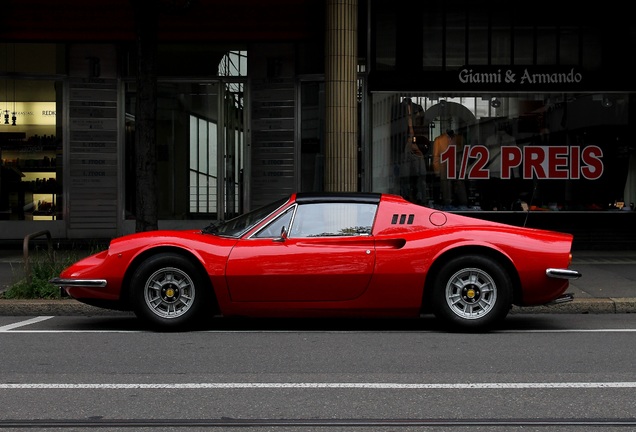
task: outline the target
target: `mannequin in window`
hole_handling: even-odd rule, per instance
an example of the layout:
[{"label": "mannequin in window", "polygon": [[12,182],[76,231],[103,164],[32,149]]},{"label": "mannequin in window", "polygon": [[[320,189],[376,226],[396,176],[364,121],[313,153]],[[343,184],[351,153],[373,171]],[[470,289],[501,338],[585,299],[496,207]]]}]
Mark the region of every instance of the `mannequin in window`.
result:
[{"label": "mannequin in window", "polygon": [[418,135],[421,130],[421,124],[423,120],[423,109],[420,105],[413,103],[410,98],[404,98],[398,108],[399,115],[397,123],[398,127],[393,136],[397,148],[401,149],[400,156],[400,168],[399,172],[400,194],[409,201],[419,203],[424,203],[427,197],[426,188],[426,157],[429,142],[426,136]]},{"label": "mannequin in window", "polygon": [[[453,205],[462,207],[467,205],[467,195],[464,181],[457,179],[458,175],[457,169],[459,168],[464,146],[463,137],[459,134],[455,134],[454,129],[448,129],[446,132],[435,138],[433,146],[433,167],[436,178],[439,178],[442,203],[443,209],[451,209]],[[449,167],[446,160],[442,161],[441,156],[452,146],[454,146],[455,152],[456,170],[455,179],[450,178]]]},{"label": "mannequin in window", "polygon": [[[501,152],[502,146],[516,146],[516,139],[509,134],[506,122],[501,122],[495,125],[495,132],[486,139],[485,144],[489,152],[489,160],[487,166],[490,175],[489,179],[482,181],[480,205],[483,210],[508,210],[511,208],[514,194],[513,179],[501,179]],[[518,178],[518,173],[515,169],[513,176]]]}]

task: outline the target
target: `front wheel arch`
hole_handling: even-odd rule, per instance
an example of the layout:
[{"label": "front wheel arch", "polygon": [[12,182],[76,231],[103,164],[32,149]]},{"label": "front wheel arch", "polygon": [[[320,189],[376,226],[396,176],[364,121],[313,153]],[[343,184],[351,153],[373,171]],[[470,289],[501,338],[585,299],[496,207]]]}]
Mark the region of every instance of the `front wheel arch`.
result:
[{"label": "front wheel arch", "polygon": [[197,274],[201,275],[201,279],[200,284],[203,290],[205,303],[204,307],[209,313],[209,315],[215,315],[219,313],[218,303],[216,299],[216,295],[208,274],[205,268],[201,262],[195,255],[188,251],[180,248],[170,247],[157,247],[145,251],[132,261],[127,269],[122,282],[122,290],[120,293],[120,301],[126,305],[126,310],[134,310],[132,279],[139,267],[151,257],[161,254],[172,254],[175,256],[182,257],[190,262],[196,269]]}]

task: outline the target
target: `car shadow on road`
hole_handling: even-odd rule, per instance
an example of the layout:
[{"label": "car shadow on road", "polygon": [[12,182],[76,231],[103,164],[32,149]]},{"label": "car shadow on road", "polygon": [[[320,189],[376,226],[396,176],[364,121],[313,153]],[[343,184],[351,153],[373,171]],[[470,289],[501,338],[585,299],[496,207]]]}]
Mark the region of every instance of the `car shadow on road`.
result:
[{"label": "car shadow on road", "polygon": [[[450,329],[432,315],[425,315],[419,318],[270,318],[214,317],[186,329],[177,329],[169,332],[334,332],[424,332],[447,333],[475,333],[475,332]],[[162,333],[167,331],[150,327],[132,316],[98,316],[64,317],[67,319],[47,323],[48,329],[52,326],[59,330],[92,331],[138,331]],[[477,333],[495,333],[501,331],[555,330],[564,329],[563,324],[547,315],[511,315],[494,329]]]}]

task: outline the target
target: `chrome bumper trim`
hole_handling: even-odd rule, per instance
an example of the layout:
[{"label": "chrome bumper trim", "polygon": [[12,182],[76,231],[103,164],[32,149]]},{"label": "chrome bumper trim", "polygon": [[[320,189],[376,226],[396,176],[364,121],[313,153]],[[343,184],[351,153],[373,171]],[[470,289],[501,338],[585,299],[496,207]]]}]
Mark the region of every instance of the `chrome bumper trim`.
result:
[{"label": "chrome bumper trim", "polygon": [[106,287],[107,283],[106,279],[69,279],[57,278],[53,278],[48,281],[55,286],[64,287],[77,287],[98,288],[102,288]]},{"label": "chrome bumper trim", "polygon": [[574,300],[574,295],[570,293],[566,293],[552,301],[547,304],[548,305],[553,305],[565,303],[570,302]]},{"label": "chrome bumper trim", "polygon": [[581,273],[575,270],[568,269],[548,268],[546,271],[546,275],[549,277],[567,279],[577,279],[582,276]]}]

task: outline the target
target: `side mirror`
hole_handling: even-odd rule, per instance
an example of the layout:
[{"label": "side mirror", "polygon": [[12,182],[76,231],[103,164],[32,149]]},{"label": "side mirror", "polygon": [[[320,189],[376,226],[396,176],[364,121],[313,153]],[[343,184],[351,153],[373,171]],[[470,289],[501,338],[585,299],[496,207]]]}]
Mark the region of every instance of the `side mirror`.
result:
[{"label": "side mirror", "polygon": [[283,242],[288,238],[288,234],[287,230],[285,226],[284,225],[281,229],[280,237],[274,239],[274,241],[279,242]]}]

